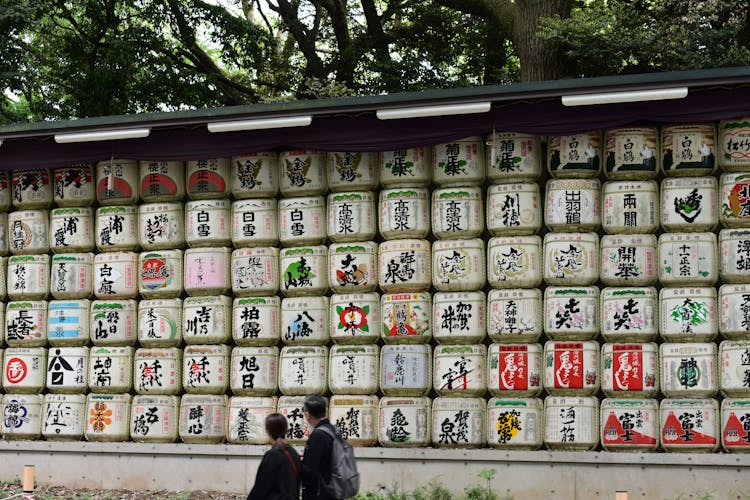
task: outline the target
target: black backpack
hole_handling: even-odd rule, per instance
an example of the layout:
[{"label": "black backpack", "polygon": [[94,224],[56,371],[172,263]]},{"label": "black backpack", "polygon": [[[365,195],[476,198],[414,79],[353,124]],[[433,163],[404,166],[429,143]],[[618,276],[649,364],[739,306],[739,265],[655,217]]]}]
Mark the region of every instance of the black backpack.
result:
[{"label": "black backpack", "polygon": [[333,438],[331,458],[331,478],[328,482],[321,480],[322,487],[329,495],[337,499],[345,499],[353,497],[357,495],[360,487],[360,479],[352,446],[345,440],[338,435],[333,433],[328,427],[322,426],[319,429]]}]

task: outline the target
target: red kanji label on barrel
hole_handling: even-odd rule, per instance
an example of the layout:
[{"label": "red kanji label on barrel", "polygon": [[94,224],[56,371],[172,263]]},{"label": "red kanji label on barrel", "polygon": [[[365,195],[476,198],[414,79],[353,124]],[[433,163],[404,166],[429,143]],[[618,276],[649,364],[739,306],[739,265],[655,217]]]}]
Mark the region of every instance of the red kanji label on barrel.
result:
[{"label": "red kanji label on barrel", "polygon": [[734,411],[731,411],[723,430],[723,442],[726,447],[734,447],[738,446],[747,447],[750,442],[750,431],[743,422],[750,422],[750,413],[742,414],[739,418]]},{"label": "red kanji label on barrel", "polygon": [[665,421],[662,431],[662,443],[666,445],[676,444],[689,445],[711,445],[716,444],[716,437],[700,432],[706,428],[710,429],[710,424],[705,421],[705,416],[703,412],[698,410],[687,409],[683,411],[670,411]]},{"label": "red kanji label on barrel", "polygon": [[20,358],[15,357],[8,360],[6,367],[6,380],[11,384],[16,384],[21,382],[25,379],[28,372],[28,368],[26,362]]},{"label": "red kanji label on barrel", "polygon": [[[501,350],[499,357],[499,362],[498,366],[499,374],[499,390],[524,390],[528,389],[528,355],[526,346],[516,346]],[[512,350],[517,352],[506,352]]]},{"label": "red kanji label on barrel", "polygon": [[656,444],[656,436],[650,436],[642,432],[644,428],[643,412],[639,410],[633,411],[622,411],[619,415],[614,412],[610,413],[602,430],[602,436],[603,444],[624,445],[652,445]]},{"label": "red kanji label on barrel", "polygon": [[643,354],[639,346],[631,345],[625,345],[621,346],[615,345],[613,348],[613,388],[617,391],[641,391],[643,388]]},{"label": "red kanji label on barrel", "polygon": [[584,366],[583,345],[580,343],[562,343],[560,344],[555,344],[554,359],[554,386],[557,388],[565,388],[576,389],[584,387]]}]

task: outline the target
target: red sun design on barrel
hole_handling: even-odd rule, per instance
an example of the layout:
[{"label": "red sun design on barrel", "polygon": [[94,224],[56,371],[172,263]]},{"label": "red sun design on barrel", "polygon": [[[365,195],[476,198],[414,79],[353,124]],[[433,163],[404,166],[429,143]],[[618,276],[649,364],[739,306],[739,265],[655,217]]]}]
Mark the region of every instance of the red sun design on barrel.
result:
[{"label": "red sun design on barrel", "polygon": [[25,379],[28,372],[28,368],[26,363],[23,359],[15,357],[9,360],[6,364],[5,376],[7,381],[12,384],[18,383]]}]

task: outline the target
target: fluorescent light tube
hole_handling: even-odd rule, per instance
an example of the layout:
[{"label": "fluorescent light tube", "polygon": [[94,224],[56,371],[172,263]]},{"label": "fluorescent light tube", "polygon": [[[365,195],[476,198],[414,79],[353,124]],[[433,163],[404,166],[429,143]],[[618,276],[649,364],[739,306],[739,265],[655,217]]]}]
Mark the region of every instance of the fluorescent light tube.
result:
[{"label": "fluorescent light tube", "polygon": [[90,142],[138,138],[144,138],[149,136],[150,132],[150,128],[133,128],[131,129],[109,130],[74,133],[67,133],[55,134],[54,138],[56,142],[61,144],[68,143]]},{"label": "fluorescent light tube", "polygon": [[312,115],[301,115],[288,117],[242,120],[215,122],[209,122],[207,125],[208,130],[213,133],[250,130],[254,130],[308,126],[312,123]]},{"label": "fluorescent light tube", "polygon": [[562,104],[565,106],[579,106],[603,104],[634,102],[685,98],[688,94],[688,87],[680,87],[678,88],[671,88],[647,90],[615,92],[568,95],[562,96]]},{"label": "fluorescent light tube", "polygon": [[380,109],[376,111],[377,118],[381,120],[413,118],[437,116],[483,113],[488,112],[491,107],[491,102],[479,102],[477,103],[471,103],[414,107],[409,107],[389,109]]}]

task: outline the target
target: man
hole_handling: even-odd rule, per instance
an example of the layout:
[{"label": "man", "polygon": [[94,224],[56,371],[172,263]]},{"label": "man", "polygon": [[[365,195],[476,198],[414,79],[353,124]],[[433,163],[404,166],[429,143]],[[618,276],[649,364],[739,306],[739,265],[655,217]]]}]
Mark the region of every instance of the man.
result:
[{"label": "man", "polygon": [[306,396],[303,405],[303,411],[306,421],[313,430],[310,435],[304,450],[302,469],[302,500],[336,500],[327,494],[322,485],[323,481],[329,481],[331,477],[331,458],[334,438],[321,428],[326,427],[333,433],[337,432],[326,417],[327,409],[327,403],[325,398],[316,394]]}]

